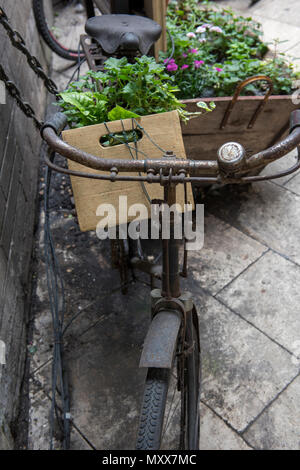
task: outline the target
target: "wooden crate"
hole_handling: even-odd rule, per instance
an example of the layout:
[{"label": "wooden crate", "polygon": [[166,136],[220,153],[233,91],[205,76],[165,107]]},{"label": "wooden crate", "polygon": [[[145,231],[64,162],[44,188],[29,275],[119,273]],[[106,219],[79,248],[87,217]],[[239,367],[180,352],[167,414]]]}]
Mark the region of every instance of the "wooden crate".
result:
[{"label": "wooden crate", "polygon": [[248,154],[252,154],[267,148],[283,138],[288,132],[289,120],[291,112],[300,107],[292,103],[292,96],[285,96],[270,96],[267,102],[259,115],[252,129],[247,128],[252,116],[263,98],[255,96],[243,96],[239,97],[232,110],[227,124],[224,129],[220,128],[225,113],[228,106],[232,99],[231,97],[204,98],[184,100],[187,110],[193,112],[200,109],[195,105],[199,100],[207,102],[214,101],[216,105],[215,111],[191,120],[186,125],[182,122],[182,130],[185,149],[187,158],[198,160],[216,160],[219,147],[225,143],[231,141],[235,141],[241,143],[245,148]]},{"label": "wooden crate", "polygon": [[[128,206],[137,203],[144,204],[150,210],[150,204],[139,182],[118,181],[114,182],[89,179],[72,176],[71,180],[80,228],[83,231],[94,230],[101,218],[96,215],[97,207],[101,204],[112,204],[115,208],[119,222],[124,224],[126,215],[119,210],[119,196],[128,196]],[[182,137],[179,117],[177,111],[142,117],[137,120],[141,126],[161,148],[171,151],[179,158],[186,158]],[[100,138],[108,133],[104,123],[77,129],[67,130],[62,133],[63,140],[75,147],[102,158],[132,159],[130,152],[125,144],[105,148],[100,145]],[[138,149],[146,154],[151,159],[162,159],[162,152],[144,135],[138,143]],[[144,184],[151,199],[163,199],[163,188],[158,184]],[[69,160],[69,168],[76,171],[105,174],[86,167]],[[184,202],[184,190],[183,185],[177,185],[177,201],[183,208]],[[121,121],[108,122],[109,131],[118,132],[122,131]],[[124,130],[132,130],[132,119],[123,120]],[[192,188],[188,184],[188,201],[193,204]],[[138,158],[143,159],[147,157],[140,154]],[[129,222],[135,217],[128,217]]]}]

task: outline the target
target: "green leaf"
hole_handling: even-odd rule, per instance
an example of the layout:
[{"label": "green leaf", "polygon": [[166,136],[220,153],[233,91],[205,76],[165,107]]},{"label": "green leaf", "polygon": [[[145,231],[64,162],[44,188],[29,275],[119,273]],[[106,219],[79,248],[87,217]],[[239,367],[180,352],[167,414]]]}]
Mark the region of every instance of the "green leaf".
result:
[{"label": "green leaf", "polygon": [[122,90],[122,94],[132,96],[130,95],[134,96],[137,92],[139,88],[137,84],[133,82],[129,82]]},{"label": "green leaf", "polygon": [[120,68],[128,63],[128,61],[126,57],[124,57],[120,59],[112,58],[110,58],[105,61],[105,67],[104,67],[106,71],[112,70],[116,71],[120,70]]},{"label": "green leaf", "polygon": [[141,117],[137,114],[122,107],[118,105],[116,107],[111,110],[108,114],[108,117],[109,121],[113,121],[118,120],[130,118],[137,118]]},{"label": "green leaf", "polygon": [[85,115],[89,115],[89,111],[88,109],[93,103],[92,93],[86,92],[61,92],[60,95],[65,103],[66,103],[70,104],[74,106],[81,112]]},{"label": "green leaf", "polygon": [[197,101],[197,107],[198,107],[205,110],[206,111],[210,111],[210,109],[206,103],[204,102],[199,101],[198,103]]}]

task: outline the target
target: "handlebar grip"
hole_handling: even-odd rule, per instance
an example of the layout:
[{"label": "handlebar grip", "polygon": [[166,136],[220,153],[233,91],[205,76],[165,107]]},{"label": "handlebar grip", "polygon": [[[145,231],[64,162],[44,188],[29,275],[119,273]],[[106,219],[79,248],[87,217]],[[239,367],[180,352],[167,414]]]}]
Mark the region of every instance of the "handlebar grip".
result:
[{"label": "handlebar grip", "polygon": [[300,109],[299,109],[292,111],[290,119],[290,134],[295,128],[300,127]]},{"label": "handlebar grip", "polygon": [[43,137],[43,132],[45,128],[49,127],[53,129],[57,135],[60,135],[62,131],[63,131],[67,124],[67,118],[64,113],[58,112],[47,121],[44,124],[41,129],[41,134]]}]

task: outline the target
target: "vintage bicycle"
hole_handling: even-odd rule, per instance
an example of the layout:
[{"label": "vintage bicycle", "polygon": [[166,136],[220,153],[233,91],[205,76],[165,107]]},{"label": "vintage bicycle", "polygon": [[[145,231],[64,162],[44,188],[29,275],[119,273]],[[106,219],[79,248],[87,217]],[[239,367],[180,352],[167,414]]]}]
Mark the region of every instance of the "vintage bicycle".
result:
[{"label": "vintage bicycle", "polygon": [[[139,366],[148,369],[146,380],[136,447],[138,449],[163,449],[167,426],[172,422],[172,432],[178,439],[180,449],[194,450],[199,448],[199,409],[200,347],[198,318],[191,294],[181,292],[179,279],[178,242],[174,236],[174,220],[171,219],[170,240],[162,240],[162,290],[154,289],[151,293],[152,321],[146,337]],[[60,135],[67,123],[66,116],[59,112],[43,126],[42,136],[52,151],[89,168],[109,173],[104,175],[78,172],[57,166],[50,158],[46,157],[46,163],[53,170],[76,176],[115,181],[138,181],[162,185],[164,189],[164,203],[171,207],[176,201],[176,189],[178,185],[192,182],[199,184],[207,183],[238,184],[274,179],[294,172],[300,168],[300,155],[298,147],[298,161],[293,167],[281,173],[268,176],[246,176],[249,171],[256,170],[275,160],[284,156],[300,144],[300,110],[292,112],[290,127],[290,135],[280,143],[247,158],[244,148],[238,143],[230,142],[223,145],[217,152],[216,161],[188,160],[181,160],[167,154],[161,159],[126,160],[112,159],[103,159],[75,148],[61,140]],[[176,424],[173,419],[175,394],[180,394],[180,416]],[[139,172],[137,176],[122,175],[123,172]],[[212,176],[203,176],[204,171],[209,172]]]},{"label": "vintage bicycle", "polygon": [[[174,234],[174,217],[170,218],[170,239],[162,239],[162,266],[152,263],[146,263],[140,249],[129,250],[124,240],[117,241],[119,259],[127,249],[127,255],[120,266],[120,274],[126,291],[126,268],[138,268],[161,280],[161,289],[152,289],[151,294],[151,324],[145,340],[140,362],[140,366],[148,369],[144,391],[136,447],[138,449],[165,449],[176,448],[194,450],[199,448],[200,357],[200,339],[198,317],[191,294],[180,290],[179,243]],[[160,159],[147,158],[132,160],[118,159],[118,147],[114,147],[116,158],[100,158],[73,147],[59,137],[67,122],[65,115],[58,113],[42,127],[42,136],[49,146],[51,158],[46,156],[46,163],[53,170],[74,176],[112,182],[131,181],[161,185],[164,192],[163,203],[170,207],[176,203],[178,185],[195,184],[241,184],[272,179],[292,173],[300,168],[300,158],[293,167],[282,173],[269,176],[257,176],[260,170],[267,164],[283,156],[300,144],[300,110],[292,112],[289,136],[281,142],[252,156],[246,156],[246,151],[240,144],[233,142],[225,143],[216,153],[216,159],[211,161],[180,159],[168,152]],[[155,22],[144,17],[121,15],[107,15],[90,18],[86,24],[86,34],[81,37],[82,48],[91,69],[97,70],[102,69],[104,57],[127,57],[131,59],[140,54],[147,54],[160,35],[161,29]],[[99,170],[105,174],[78,171],[57,166],[53,160],[53,151],[90,169]],[[130,171],[133,175],[123,175]],[[186,265],[182,273],[186,275]],[[128,256],[134,250],[134,256]]]},{"label": "vintage bicycle", "polygon": [[[151,324],[146,336],[141,357],[140,366],[147,369],[147,373],[140,417],[136,448],[149,450],[179,448],[185,450],[197,450],[199,446],[199,410],[200,388],[200,339],[198,317],[191,294],[180,290],[179,243],[174,234],[174,217],[170,218],[170,239],[162,239],[162,268],[160,273],[161,281],[161,289],[152,289],[151,294]],[[279,178],[297,171],[300,167],[300,109],[291,114],[290,135],[280,142],[251,156],[247,156],[244,148],[237,142],[227,142],[216,151],[216,158],[212,160],[195,160],[178,158],[166,150],[164,157],[157,159],[146,158],[140,159],[119,159],[116,146],[116,158],[100,158],[72,146],[62,140],[60,136],[67,123],[65,114],[58,113],[41,127],[41,135],[49,147],[49,155],[45,157],[45,162],[50,170],[82,178],[91,178],[99,181],[148,183],[162,186],[164,192],[163,203],[171,207],[176,202],[179,185],[193,184],[242,184]],[[124,25],[124,17],[121,15],[110,20],[115,22],[114,29],[110,31],[115,39],[112,55],[128,53],[129,58],[135,54],[143,52],[142,47],[147,39],[147,47],[151,47],[159,35],[158,25],[150,21],[147,28],[138,28],[141,19],[137,17],[128,17]],[[88,34],[95,42],[89,43],[90,65],[96,67],[101,66],[101,61],[95,52],[99,48],[107,54],[107,29],[110,28],[109,16],[91,18],[86,28]],[[293,167],[280,173],[266,176],[258,175],[259,171],[268,164],[284,156],[298,146],[298,161]],[[97,172],[96,173],[71,170],[55,163],[55,153]],[[57,344],[60,344],[61,337],[57,337]],[[156,269],[153,263],[151,269]],[[46,212],[46,219],[50,216]],[[136,173],[131,175],[123,173]]]}]

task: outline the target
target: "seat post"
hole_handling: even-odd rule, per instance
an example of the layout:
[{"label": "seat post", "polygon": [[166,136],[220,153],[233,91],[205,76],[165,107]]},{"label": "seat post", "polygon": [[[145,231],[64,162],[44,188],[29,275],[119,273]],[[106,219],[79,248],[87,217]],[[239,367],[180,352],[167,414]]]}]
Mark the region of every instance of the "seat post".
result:
[{"label": "seat post", "polygon": [[111,0],[111,13],[114,14],[128,14],[130,13],[130,9],[129,0]]}]

